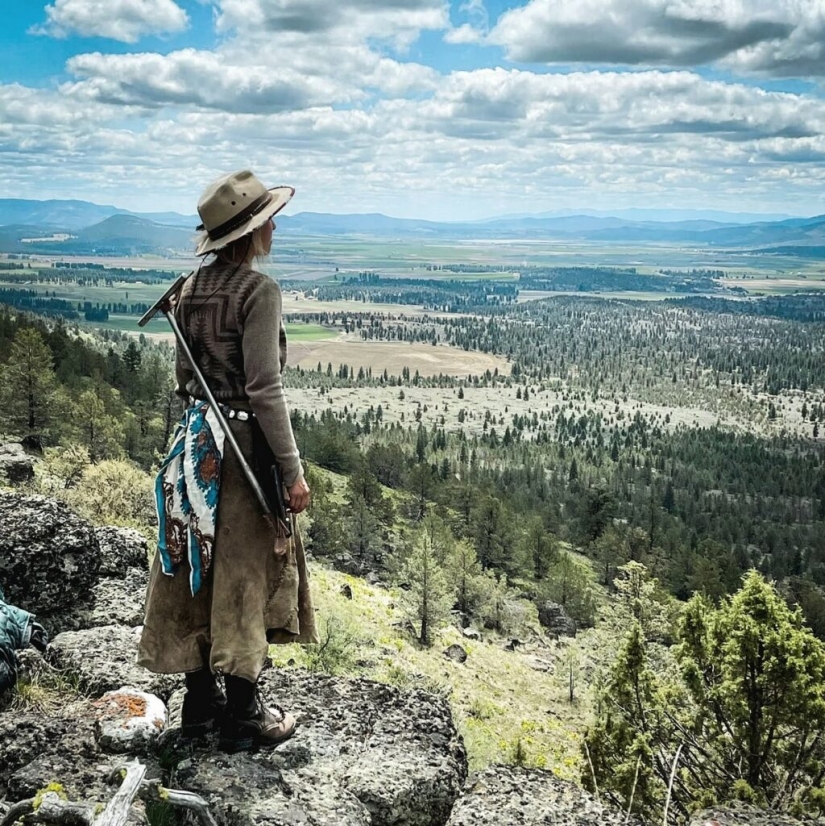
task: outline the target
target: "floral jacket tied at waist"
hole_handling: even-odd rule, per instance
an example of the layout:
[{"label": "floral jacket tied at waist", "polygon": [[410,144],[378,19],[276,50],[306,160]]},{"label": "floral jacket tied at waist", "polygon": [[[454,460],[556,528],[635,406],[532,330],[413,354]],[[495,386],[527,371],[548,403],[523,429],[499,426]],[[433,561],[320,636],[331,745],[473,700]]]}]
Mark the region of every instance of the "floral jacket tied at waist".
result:
[{"label": "floral jacket tied at waist", "polygon": [[174,576],[179,565],[186,559],[190,568],[190,587],[192,595],[197,594],[210,568],[213,555],[225,434],[217,418],[207,402],[199,402],[187,409],[175,433],[170,452],[162,464],[156,480],[155,491],[158,520],[158,550],[164,575]]}]

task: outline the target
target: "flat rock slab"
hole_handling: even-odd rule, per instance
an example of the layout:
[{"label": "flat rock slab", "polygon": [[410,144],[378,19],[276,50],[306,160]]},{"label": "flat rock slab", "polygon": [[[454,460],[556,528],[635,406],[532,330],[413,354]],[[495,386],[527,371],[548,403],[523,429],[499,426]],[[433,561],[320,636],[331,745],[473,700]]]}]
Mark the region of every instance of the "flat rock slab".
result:
[{"label": "flat rock slab", "polygon": [[137,651],[140,629],[113,625],[83,630],[64,632],[55,637],[47,652],[48,658],[53,665],[78,678],[81,688],[92,696],[98,697],[123,686],[129,686],[156,695],[165,701],[183,682],[182,675],[156,675],[137,665]]},{"label": "flat rock slab", "polygon": [[26,496],[3,492],[0,496],[0,584],[10,602],[36,614],[51,630],[54,626],[49,620],[73,609],[77,603],[87,598],[97,580],[100,561],[98,540],[90,523],[78,516],[63,504],[41,496]]},{"label": "flat rock slab", "polygon": [[446,701],[423,692],[406,692],[365,680],[350,681],[292,671],[269,671],[261,680],[265,700],[280,703],[299,718],[295,736],[275,749],[235,755],[200,749],[178,766],[175,777],[180,786],[207,798],[221,826],[245,826],[255,824],[274,826],[434,826],[445,823],[466,779],[466,754]]},{"label": "flat rock slab", "polygon": [[801,822],[786,815],[760,809],[749,804],[740,802],[731,803],[713,807],[693,815],[689,826],[802,826]]},{"label": "flat rock slab", "polygon": [[0,797],[7,795],[9,802],[31,797],[50,782],[59,782],[65,787],[66,793],[78,799],[85,799],[88,788],[104,791],[107,762],[105,758],[101,758],[94,737],[94,713],[89,701],[81,699],[67,701],[58,711],[51,713],[31,711],[8,711],[0,714]]},{"label": "flat rock slab", "polygon": [[471,779],[463,797],[459,799],[446,826],[539,826],[558,824],[573,826],[642,826],[636,818],[627,818],[625,813],[605,808],[581,788],[561,780],[547,771],[500,766],[493,766]]}]

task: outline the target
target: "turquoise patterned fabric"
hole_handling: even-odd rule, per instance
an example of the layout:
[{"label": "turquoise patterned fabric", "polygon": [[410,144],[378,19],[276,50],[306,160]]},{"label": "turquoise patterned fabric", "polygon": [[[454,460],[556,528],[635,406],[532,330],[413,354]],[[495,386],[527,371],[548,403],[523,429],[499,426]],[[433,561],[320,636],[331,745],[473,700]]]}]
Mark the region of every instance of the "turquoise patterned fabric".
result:
[{"label": "turquoise patterned fabric", "polygon": [[164,573],[173,577],[182,562],[187,559],[190,569],[190,588],[193,595],[199,591],[211,565],[214,544],[217,510],[220,488],[220,473],[223,454],[225,434],[208,402],[201,401],[187,409],[175,433],[170,451],[160,468],[155,485],[156,504],[158,519],[158,548]]}]

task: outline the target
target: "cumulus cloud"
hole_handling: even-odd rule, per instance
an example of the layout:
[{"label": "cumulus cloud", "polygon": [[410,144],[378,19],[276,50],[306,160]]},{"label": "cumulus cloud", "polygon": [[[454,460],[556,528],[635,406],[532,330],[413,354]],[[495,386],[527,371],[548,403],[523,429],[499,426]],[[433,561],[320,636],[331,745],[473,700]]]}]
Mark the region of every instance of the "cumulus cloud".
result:
[{"label": "cumulus cloud", "polygon": [[796,76],[825,75],[825,0],[530,0],[527,5],[504,12],[489,35],[489,42],[503,46],[510,59],[529,62],[644,65],[682,67],[703,65],[721,61],[742,69]]},{"label": "cumulus cloud", "polygon": [[[220,171],[249,165],[271,182],[297,185],[296,209],[377,210],[445,218],[583,205],[625,205],[630,201],[704,206],[710,191],[716,206],[788,208],[825,185],[825,102],[815,95],[772,92],[741,83],[710,80],[693,71],[584,71],[561,74],[493,68],[443,74],[391,50],[413,42],[422,30],[440,30],[455,43],[486,36],[485,4],[471,0],[453,11],[453,30],[441,0],[213,0],[223,38],[214,50],[183,49],[169,53],[79,54],[66,64],[72,79],[51,90],[0,84],[0,179],[6,192],[29,180],[31,197],[84,197],[139,208],[191,210],[203,185]],[[796,26],[782,43],[765,38],[732,50],[714,46],[713,59],[750,71],[796,59],[816,20],[794,24],[790,0],[775,0],[773,18],[754,0],[739,18],[734,0],[673,0],[667,8],[688,35],[650,24],[654,0],[554,0],[560,26],[569,32],[598,11],[614,27],[608,39],[619,42],[633,8],[637,26],[627,48],[647,42],[650,62],[689,63],[701,44],[722,42],[722,34],[756,24]],[[495,30],[519,20],[513,11],[500,19]],[[717,41],[710,37],[707,20],[718,20]],[[543,3],[533,0],[521,11],[535,14]],[[802,11],[825,0],[799,0]]]},{"label": "cumulus cloud", "polygon": [[458,26],[450,29],[444,35],[445,42],[452,44],[476,44],[484,41],[489,30],[489,16],[483,0],[469,0],[458,7],[459,13],[465,15],[469,22],[465,22]]},{"label": "cumulus cloud", "polygon": [[148,34],[160,34],[183,31],[189,22],[187,13],[172,0],[56,0],[55,4],[46,6],[47,19],[44,24],[33,29],[33,33],[50,35],[54,37],[65,37],[71,34],[78,34],[85,37],[103,37],[130,43],[136,42],[141,36]]},{"label": "cumulus cloud", "polygon": [[[437,75],[433,70],[418,64],[403,63],[381,56],[365,47],[334,47],[316,52],[254,53],[231,46],[226,52],[185,49],[166,54],[146,53],[120,55],[93,53],[78,55],[68,61],[67,68],[78,80],[63,87],[67,94],[107,103],[156,109],[174,106],[191,106],[230,112],[262,114],[287,110],[298,110],[320,105],[350,103],[367,97],[365,89],[374,88],[394,96],[434,87]],[[323,71],[329,59],[333,59],[334,71]]]},{"label": "cumulus cloud", "polygon": [[398,47],[404,47],[416,39],[421,31],[445,28],[448,24],[448,4],[443,0],[215,0],[221,12],[218,18],[218,29],[273,34],[289,34],[326,38],[333,34],[350,42],[374,38],[393,41]]},{"label": "cumulus cloud", "polygon": [[[175,93],[178,109],[130,109],[157,92],[142,90],[125,106],[118,93],[116,105],[91,92],[84,80],[51,92],[0,85],[0,167],[6,191],[24,176],[41,182],[35,197],[54,196],[73,181],[75,196],[122,203],[125,190],[155,207],[191,211],[200,188],[221,170],[250,165],[268,180],[298,186],[297,209],[360,211],[364,208],[458,219],[471,210],[491,213],[638,200],[702,205],[712,190],[716,206],[771,204],[771,209],[788,208],[824,184],[825,104],[815,96],[765,91],[752,86],[707,80],[692,72],[580,73],[557,75],[498,69],[457,72],[440,79],[430,96],[356,101],[345,107],[314,105],[301,108],[220,107],[204,112],[201,101],[186,103]],[[122,74],[127,87],[138,75],[137,67],[113,63],[106,71]],[[175,84],[149,63],[141,67],[162,86]],[[204,76],[196,52],[190,70]]]},{"label": "cumulus cloud", "polygon": [[172,106],[195,106],[233,112],[267,112],[301,108],[331,99],[346,101],[358,90],[347,91],[330,79],[306,76],[287,68],[274,72],[261,65],[239,65],[228,62],[218,53],[186,49],[163,55],[152,53],[116,55],[96,53],[82,54],[70,59],[67,64],[68,71],[83,80],[63,87],[67,94],[106,103],[156,108]]},{"label": "cumulus cloud", "polygon": [[518,133],[567,140],[611,136],[634,142],[654,140],[673,134],[720,137],[734,142],[769,137],[802,137],[819,135],[825,128],[825,102],[818,98],[787,93],[767,92],[757,87],[706,80],[696,73],[651,71],[628,73],[602,72],[543,74],[497,68],[454,73],[446,79],[432,99],[421,104],[419,111],[448,126],[452,133],[516,141]]}]

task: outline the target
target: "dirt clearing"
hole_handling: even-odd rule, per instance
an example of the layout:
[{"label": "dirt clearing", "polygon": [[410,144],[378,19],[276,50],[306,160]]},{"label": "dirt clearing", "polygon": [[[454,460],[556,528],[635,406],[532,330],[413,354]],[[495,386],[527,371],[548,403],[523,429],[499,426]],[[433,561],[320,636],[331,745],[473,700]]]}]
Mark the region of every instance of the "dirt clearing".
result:
[{"label": "dirt clearing", "polygon": [[342,339],[331,341],[299,342],[289,343],[289,364],[307,369],[315,369],[320,361],[324,370],[329,362],[335,371],[343,363],[357,370],[362,367],[366,370],[371,367],[375,376],[386,370],[391,375],[400,375],[403,368],[407,367],[413,376],[417,370],[421,376],[436,376],[440,374],[458,377],[484,374],[488,369],[492,372],[498,369],[499,375],[509,375],[511,367],[505,359],[498,356],[446,346],[435,346],[423,344],[408,344],[397,342],[365,342]]}]

